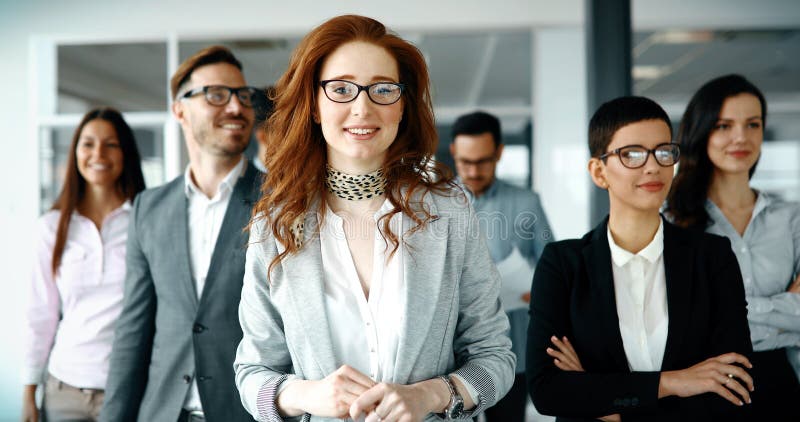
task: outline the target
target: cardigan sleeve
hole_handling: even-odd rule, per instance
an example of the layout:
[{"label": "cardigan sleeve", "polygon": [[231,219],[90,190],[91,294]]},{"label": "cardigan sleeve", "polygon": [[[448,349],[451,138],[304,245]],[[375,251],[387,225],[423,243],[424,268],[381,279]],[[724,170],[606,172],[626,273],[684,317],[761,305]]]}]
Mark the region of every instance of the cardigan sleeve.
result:
[{"label": "cardigan sleeve", "polygon": [[[283,382],[297,378],[292,375],[292,361],[286,342],[281,315],[272,302],[270,296],[270,283],[267,276],[268,265],[277,254],[271,237],[265,236],[264,219],[253,224],[247,251],[242,293],[239,308],[239,318],[243,333],[243,337],[238,347],[234,363],[235,381],[244,407],[257,421],[278,421],[285,420],[279,415],[275,400]],[[308,420],[308,415],[304,415],[300,418],[286,418],[286,420]]]},{"label": "cardigan sleeve", "polygon": [[511,341],[507,334],[509,327],[508,319],[502,309],[499,298],[500,276],[491,260],[485,241],[478,228],[478,221],[470,206],[466,228],[465,253],[459,289],[459,315],[453,347],[456,357],[456,370],[452,372],[477,392],[476,407],[465,415],[467,421],[494,404],[506,394],[513,384],[516,358],[511,350]]}]

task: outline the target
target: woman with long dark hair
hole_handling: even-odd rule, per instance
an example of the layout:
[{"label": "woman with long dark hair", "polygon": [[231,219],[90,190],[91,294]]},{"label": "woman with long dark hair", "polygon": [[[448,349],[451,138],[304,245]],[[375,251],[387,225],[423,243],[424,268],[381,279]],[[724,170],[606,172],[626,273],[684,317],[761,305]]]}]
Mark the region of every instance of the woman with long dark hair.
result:
[{"label": "woman with long dark hair", "polygon": [[748,317],[754,352],[752,374],[757,387],[753,395],[753,416],[759,420],[796,420],[795,402],[800,396],[800,385],[786,356],[787,348],[800,346],[800,214],[800,205],[783,201],[775,196],[753,189],[750,182],[760,155],[767,115],[767,104],[761,91],[741,75],[727,75],[710,81],[701,87],[691,100],[684,114],[677,137],[684,155],[668,199],[667,214],[679,225],[724,236],[729,239],[741,270],[748,304]]},{"label": "woman with long dark hair", "polygon": [[514,357],[507,334],[508,322],[498,300],[499,278],[477,226],[477,219],[447,170],[433,160],[437,142],[427,68],[422,54],[411,44],[388,31],[380,22],[362,16],[343,16],[331,19],[310,32],[297,46],[285,75],[277,82],[274,111],[268,122],[267,169],[263,198],[255,205],[240,311],[243,336],[234,366],[244,406],[262,421],[299,416],[306,420],[332,420],[348,417],[370,421],[405,421],[434,420],[437,413],[451,419],[468,420],[493,404],[509,390],[514,378]]},{"label": "woman with long dark hair", "polygon": [[127,235],[128,212],[132,200],[145,186],[140,164],[140,157],[132,131],[119,112],[110,108],[98,108],[87,113],[77,127],[70,146],[63,188],[51,210],[40,218],[36,255],[26,319],[28,337],[25,343],[23,421],[39,421],[39,411],[34,403],[37,384],[45,383],[43,412],[48,421],[77,420],[95,420],[99,413],[107,373],[115,320],[121,311],[125,270],[125,246]]}]

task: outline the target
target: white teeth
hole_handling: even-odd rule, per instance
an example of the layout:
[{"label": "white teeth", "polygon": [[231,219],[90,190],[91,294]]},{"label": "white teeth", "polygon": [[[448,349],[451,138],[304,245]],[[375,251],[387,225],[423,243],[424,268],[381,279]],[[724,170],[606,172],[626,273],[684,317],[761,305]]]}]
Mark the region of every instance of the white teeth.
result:
[{"label": "white teeth", "polygon": [[242,129],[244,126],[240,124],[223,124],[222,127],[226,129]]},{"label": "white teeth", "polygon": [[98,164],[91,164],[90,167],[91,169],[96,170],[106,170],[110,167],[108,165]]},{"label": "white teeth", "polygon": [[353,134],[360,135],[366,135],[375,132],[375,129],[357,128],[348,128],[347,131]]}]

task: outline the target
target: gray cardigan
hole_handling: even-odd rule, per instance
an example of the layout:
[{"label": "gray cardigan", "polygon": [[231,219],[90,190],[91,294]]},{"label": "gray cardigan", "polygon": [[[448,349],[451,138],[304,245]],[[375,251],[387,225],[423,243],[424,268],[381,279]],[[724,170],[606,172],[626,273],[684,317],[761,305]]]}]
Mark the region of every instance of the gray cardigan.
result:
[{"label": "gray cardigan", "polygon": [[[477,405],[470,418],[494,404],[508,392],[514,380],[515,359],[507,333],[509,325],[498,298],[500,278],[491,260],[474,212],[461,193],[452,192],[448,195],[427,194],[417,204],[427,208],[434,218],[424,229],[405,236],[404,274],[407,288],[405,325],[401,335],[393,383],[409,384],[451,373],[459,375],[477,391]],[[333,353],[329,324],[324,308],[324,280],[318,231],[317,209],[306,214],[304,246],[299,253],[289,256],[273,269],[271,280],[267,281],[267,268],[274,257],[284,250],[262,220],[253,225],[246,257],[246,266],[239,315],[243,333],[234,364],[237,385],[245,408],[258,420],[281,420],[274,405],[276,392],[287,378],[320,380],[347,362],[337,362]],[[415,223],[406,214],[403,227],[414,227]],[[303,420],[326,420],[305,414]],[[430,414],[426,420],[437,420],[436,416]]]}]

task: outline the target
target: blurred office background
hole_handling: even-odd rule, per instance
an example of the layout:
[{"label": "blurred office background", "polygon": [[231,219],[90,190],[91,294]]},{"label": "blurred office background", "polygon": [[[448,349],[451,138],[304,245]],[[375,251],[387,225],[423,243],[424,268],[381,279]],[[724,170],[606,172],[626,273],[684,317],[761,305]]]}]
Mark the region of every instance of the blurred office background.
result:
[{"label": "blurred office background", "polygon": [[[456,116],[480,108],[500,116],[507,145],[498,170],[499,177],[539,191],[557,238],[579,237],[593,225],[590,181],[586,172],[586,126],[591,112],[586,75],[594,70],[587,58],[587,8],[621,3],[585,0],[546,1],[542,0],[472,0],[381,2],[358,0],[330,2],[309,1],[162,1],[142,0],[49,2],[0,0],[0,51],[3,57],[0,111],[2,126],[0,164],[0,264],[6,279],[0,299],[1,324],[0,371],[0,421],[18,419],[21,389],[18,379],[20,324],[25,288],[29,280],[36,217],[50,206],[60,188],[68,145],[81,115],[91,107],[108,104],[123,111],[139,142],[148,188],[181,174],[187,162],[179,128],[169,113],[168,78],[183,59],[206,45],[220,43],[230,47],[243,63],[249,84],[261,87],[273,84],[282,73],[297,42],[308,30],[331,16],[355,12],[377,18],[421,49],[430,67],[440,144],[438,158],[449,163],[450,127]],[[690,95],[705,81],[725,73],[741,73],[755,82],[766,94],[769,110],[763,154],[753,184],[793,200],[800,200],[800,3],[796,0],[699,0],[695,1],[631,0],[630,72],[632,93],[652,97],[664,106],[677,126]]]}]

